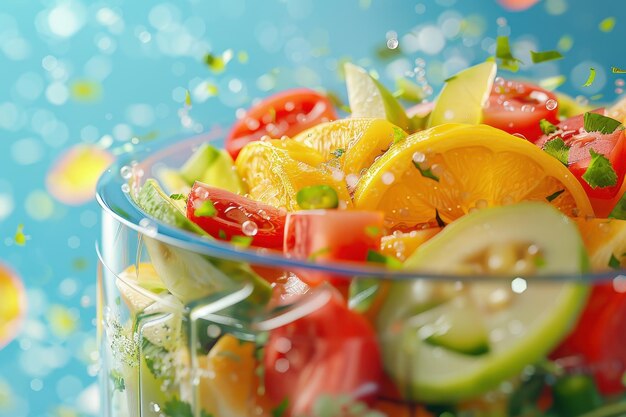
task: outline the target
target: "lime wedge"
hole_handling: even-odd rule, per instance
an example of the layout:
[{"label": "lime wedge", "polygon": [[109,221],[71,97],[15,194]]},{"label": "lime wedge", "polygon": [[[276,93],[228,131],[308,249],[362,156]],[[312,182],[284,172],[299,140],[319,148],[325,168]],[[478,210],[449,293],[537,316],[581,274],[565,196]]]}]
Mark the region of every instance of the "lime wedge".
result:
[{"label": "lime wedge", "polygon": [[408,132],[410,122],[402,106],[389,90],[386,89],[379,81],[374,78],[363,68],[347,62],[344,67],[349,101],[352,117],[373,118],[385,119]]},{"label": "lime wedge", "polygon": [[477,124],[481,123],[483,116],[483,108],[487,101],[491,92],[497,69],[496,63],[491,62],[485,62],[464,70],[447,80],[436,101],[435,106],[429,117],[427,127],[431,127],[446,123],[458,123]]}]

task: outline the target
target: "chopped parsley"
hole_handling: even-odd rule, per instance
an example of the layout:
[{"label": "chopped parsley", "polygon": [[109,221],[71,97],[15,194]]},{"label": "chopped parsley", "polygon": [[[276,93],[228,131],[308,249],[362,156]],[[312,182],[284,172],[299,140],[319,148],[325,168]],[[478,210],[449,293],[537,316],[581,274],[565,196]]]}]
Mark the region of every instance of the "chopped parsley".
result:
[{"label": "chopped parsley", "polygon": [[436,209],[435,212],[435,219],[437,223],[438,226],[442,228],[446,226],[446,224],[442,219],[440,216],[438,209]]},{"label": "chopped parsley", "polygon": [[253,237],[249,236],[246,236],[236,235],[231,237],[231,243],[237,246],[244,247],[249,247],[253,241]]},{"label": "chopped parsley", "polygon": [[402,268],[402,263],[395,258],[387,256],[379,252],[370,249],[367,253],[366,261],[370,262],[383,264],[390,268],[397,269]]},{"label": "chopped parsley", "polygon": [[617,184],[617,175],[610,162],[604,155],[596,152],[592,149],[588,149],[591,155],[591,162],[582,177],[592,188],[601,188],[613,186]]},{"label": "chopped parsley", "polygon": [[336,158],[340,158],[345,152],[345,149],[339,148],[332,151],[331,150],[331,154]]},{"label": "chopped parsley", "polygon": [[192,102],[191,97],[189,90],[186,90],[185,101],[185,106],[189,108],[192,106]]},{"label": "chopped parsley", "polygon": [[124,379],[120,372],[116,371],[117,370],[112,370],[109,375],[110,378],[113,384],[113,390],[116,391],[123,392],[125,389],[125,384]]},{"label": "chopped parsley", "polygon": [[438,182],[439,182],[439,177],[432,172],[431,168],[423,169],[420,165],[420,164],[414,161],[413,162],[414,166],[419,170],[420,174],[424,177],[432,179]]},{"label": "chopped parsley", "polygon": [[14,237],[14,241],[16,245],[23,246],[25,245],[28,238],[24,233],[23,230],[24,226],[23,224],[19,224],[15,233]]},{"label": "chopped parsley", "polygon": [[548,202],[552,202],[554,200],[559,196],[566,190],[562,189],[561,189],[547,196],[546,199]]},{"label": "chopped parsley", "polygon": [[512,55],[510,47],[509,40],[508,36],[498,36],[496,40],[496,58],[500,60],[500,68],[508,70],[512,72],[517,72],[519,69],[519,64],[523,62]]},{"label": "chopped parsley", "polygon": [[555,50],[548,51],[544,51],[540,52],[530,51],[532,63],[540,63],[555,60],[559,60],[563,58],[563,55],[559,52]]},{"label": "chopped parsley", "polygon": [[222,229],[221,228],[218,232],[218,235],[219,239],[225,240],[227,239],[227,235],[225,231]]},{"label": "chopped parsley", "polygon": [[174,193],[169,196],[170,199],[175,200],[186,200],[186,196],[184,194],[178,193]]},{"label": "chopped parsley", "polygon": [[592,85],[595,79],[596,74],[596,70],[592,67],[590,69],[589,75],[586,81],[583,85],[583,86],[588,87]]},{"label": "chopped parsley", "polygon": [[206,200],[198,207],[194,210],[194,215],[197,217],[214,217],[217,213],[217,211],[214,205],[211,200]]},{"label": "chopped parsley", "polygon": [[372,237],[376,237],[380,235],[381,233],[381,231],[379,227],[375,226],[368,226],[366,227],[365,228],[365,232],[368,236]]},{"label": "chopped parsley", "polygon": [[562,138],[557,137],[545,143],[543,149],[544,151],[558,160],[567,167],[568,165],[569,151],[569,147],[565,143]]},{"label": "chopped parsley", "polygon": [[271,411],[272,417],[282,417],[286,416],[286,413],[289,406],[288,398],[286,398],[281,401],[282,402]]},{"label": "chopped parsley", "polygon": [[542,131],[545,135],[549,135],[557,131],[557,127],[553,124],[545,119],[541,119],[540,123],[540,127]]},{"label": "chopped parsley", "polygon": [[[175,397],[173,399],[166,402],[163,407],[162,411],[166,417],[195,417],[190,404]],[[200,417],[212,417],[212,415],[201,409]]]},{"label": "chopped parsley", "polygon": [[612,73],[617,74],[626,74],[626,69],[624,69],[613,66],[612,68],[611,66]]},{"label": "chopped parsley", "polygon": [[621,122],[601,114],[590,112],[586,112],[584,115],[584,129],[588,132],[598,132],[604,134],[610,134],[614,132],[620,125],[621,127]]},{"label": "chopped parsley", "polygon": [[608,266],[613,269],[619,269],[621,268],[621,264],[618,258],[616,258],[612,253],[608,263]]},{"label": "chopped parsley", "polygon": [[209,69],[215,73],[220,73],[224,71],[228,63],[233,57],[233,51],[230,49],[228,49],[220,55],[215,55],[209,52],[205,54],[204,59],[205,64],[209,67]]},{"label": "chopped parsley", "polygon": [[326,254],[330,252],[330,248],[328,247],[324,247],[319,249],[318,249],[311,253],[307,258],[308,261],[316,261],[318,257]]}]

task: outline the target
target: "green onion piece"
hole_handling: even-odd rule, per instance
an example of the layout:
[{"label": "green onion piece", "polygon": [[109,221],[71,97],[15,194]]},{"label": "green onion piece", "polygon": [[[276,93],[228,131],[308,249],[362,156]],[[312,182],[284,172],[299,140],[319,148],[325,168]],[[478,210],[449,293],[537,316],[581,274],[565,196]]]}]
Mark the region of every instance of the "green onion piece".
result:
[{"label": "green onion piece", "polygon": [[614,132],[620,125],[621,127],[621,122],[612,118],[605,116],[601,114],[590,112],[586,112],[584,115],[584,129],[588,132],[598,132],[604,134],[610,134]]},{"label": "green onion piece", "polygon": [[548,202],[552,202],[554,200],[559,196],[566,190],[562,189],[561,189],[547,196],[546,199]]},{"label": "green onion piece", "polygon": [[543,150],[547,153],[560,161],[563,165],[568,166],[569,151],[569,147],[565,144],[562,138],[558,137],[550,140],[544,145]]},{"label": "green onion piece", "polygon": [[316,185],[305,187],[298,191],[296,198],[298,205],[303,209],[328,209],[337,208],[339,203],[337,192],[331,187],[327,185]]},{"label": "green onion piece", "polygon": [[557,128],[555,125],[545,119],[541,119],[540,123],[540,127],[542,131],[545,135],[549,135],[555,132],[556,132]]},{"label": "green onion piece", "polygon": [[249,247],[253,241],[253,237],[249,236],[244,236],[236,235],[231,237],[231,243],[237,246],[244,247]]},{"label": "green onion piece", "polygon": [[532,63],[540,63],[555,60],[559,60],[564,58],[562,54],[554,49],[549,51],[544,51],[540,52],[530,51]]},{"label": "green onion piece", "polygon": [[316,261],[318,257],[326,254],[330,253],[330,248],[328,247],[325,247],[318,249],[311,253],[307,258],[307,260],[312,262]]},{"label": "green onion piece", "polygon": [[379,263],[383,264],[390,268],[397,269],[402,268],[402,263],[395,258],[387,256],[379,252],[370,249],[367,253],[367,257],[366,259],[368,262]]},{"label": "green onion piece", "polygon": [[622,69],[614,66],[612,68],[611,66],[612,73],[617,74],[626,74],[626,69]]},{"label": "green onion piece", "polygon": [[439,177],[432,172],[431,168],[423,169],[420,165],[420,164],[414,161],[413,162],[414,166],[419,170],[420,174],[424,177],[432,179],[438,182],[439,182]]},{"label": "green onion piece", "polygon": [[592,85],[595,79],[596,74],[596,70],[592,67],[591,66],[590,71],[587,81],[583,84],[583,86],[588,87]]},{"label": "green onion piece", "polygon": [[603,188],[613,186],[617,184],[617,175],[609,160],[603,155],[594,151],[593,149],[589,149],[591,156],[591,161],[582,177],[592,188]]},{"label": "green onion piece", "polygon": [[202,203],[202,205],[194,210],[194,215],[197,217],[214,217],[217,213],[217,211],[214,205],[211,200],[207,200]]}]

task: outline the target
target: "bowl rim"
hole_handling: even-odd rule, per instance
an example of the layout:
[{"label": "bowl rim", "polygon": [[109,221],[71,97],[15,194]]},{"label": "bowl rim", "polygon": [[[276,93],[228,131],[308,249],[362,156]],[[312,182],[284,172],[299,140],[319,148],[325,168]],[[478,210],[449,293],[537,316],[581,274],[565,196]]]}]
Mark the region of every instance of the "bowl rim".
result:
[{"label": "bowl rim", "polygon": [[[447,281],[460,281],[506,279],[513,280],[520,275],[482,276],[433,273],[412,269],[391,269],[369,263],[343,262],[323,263],[286,257],[282,253],[254,247],[242,248],[229,243],[194,234],[166,224],[155,219],[149,219],[157,225],[156,231],[140,224],[141,220],[148,218],[132,199],[129,192],[124,192],[122,186],[128,181],[123,179],[119,169],[125,166],[136,166],[143,169],[178,150],[188,149],[205,142],[218,142],[225,138],[226,131],[219,125],[215,125],[209,131],[191,136],[182,133],[168,138],[136,147],[132,151],[118,156],[115,162],[104,171],[96,184],[96,199],[103,211],[120,223],[140,233],[167,244],[204,255],[252,264],[295,270],[300,269],[330,273],[347,277],[355,276],[391,280],[433,279]],[[626,268],[600,272],[570,273],[528,276],[528,279],[535,281],[570,281],[585,283],[622,277],[626,281]]]}]

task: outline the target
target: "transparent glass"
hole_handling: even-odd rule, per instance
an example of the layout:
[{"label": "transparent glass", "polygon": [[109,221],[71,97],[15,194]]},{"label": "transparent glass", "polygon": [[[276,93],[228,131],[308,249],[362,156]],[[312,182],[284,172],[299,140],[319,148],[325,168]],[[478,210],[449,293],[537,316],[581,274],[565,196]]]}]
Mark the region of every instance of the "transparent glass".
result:
[{"label": "transparent glass", "polygon": [[[591,275],[554,275],[523,279],[519,277],[435,276],[418,271],[392,270],[368,265],[316,263],[285,258],[281,254],[253,248],[246,249],[193,235],[145,217],[130,197],[147,177],[157,177],[164,166],[179,167],[202,141],[220,141],[222,133],[217,130],[208,135],[181,141],[172,146],[126,156],[103,175],[98,187],[98,199],[103,209],[102,237],[97,251],[100,259],[98,320],[102,362],[101,385],[103,417],[224,417],[491,416],[595,416],[626,415],[623,376],[626,369],[626,331],[620,319],[626,312],[626,278],[619,272]],[[346,308],[343,295],[327,284],[312,289],[297,278],[303,274],[331,274],[350,283]],[[489,318],[483,326],[473,319],[476,314]]]}]

